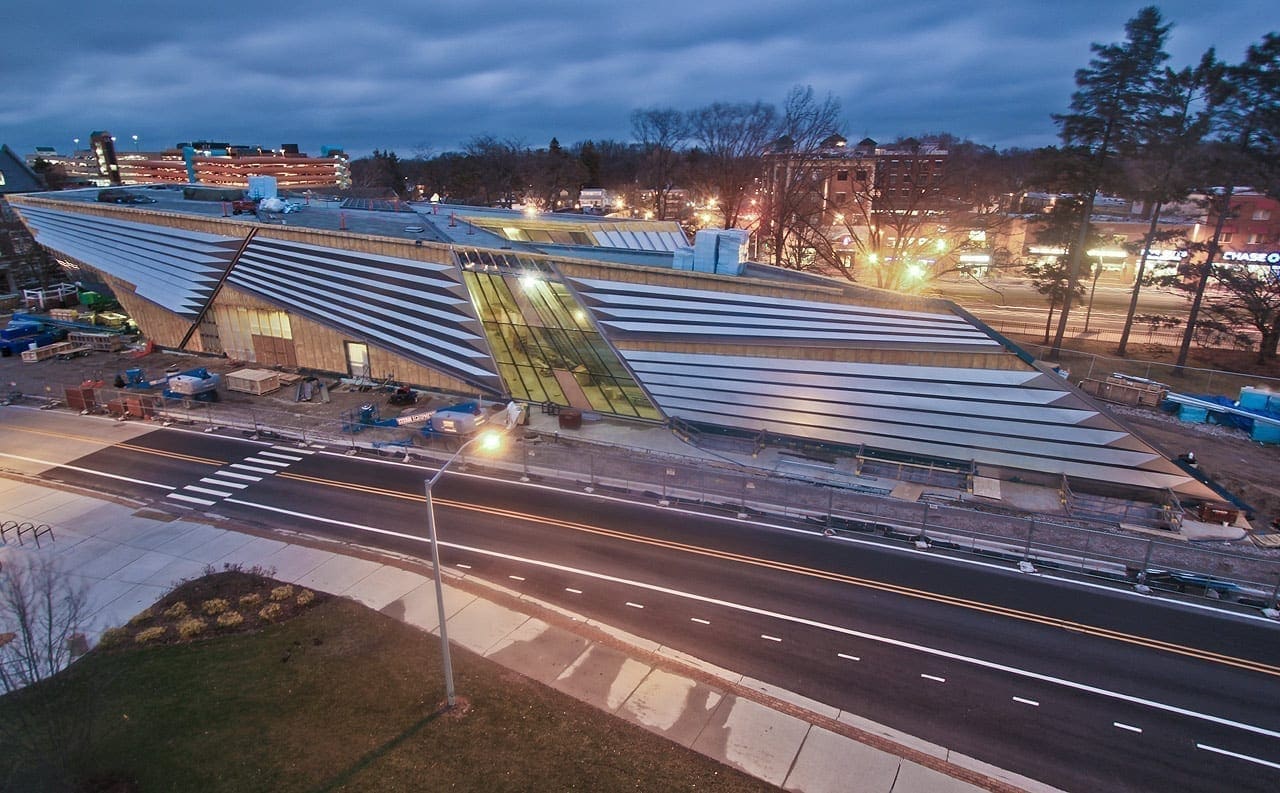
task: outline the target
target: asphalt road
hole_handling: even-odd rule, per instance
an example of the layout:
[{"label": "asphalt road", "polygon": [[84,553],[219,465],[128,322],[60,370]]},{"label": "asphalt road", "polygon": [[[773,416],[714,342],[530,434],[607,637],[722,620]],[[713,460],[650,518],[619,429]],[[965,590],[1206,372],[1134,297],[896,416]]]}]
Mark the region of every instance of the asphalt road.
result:
[{"label": "asphalt road", "polygon": [[[450,472],[434,490],[444,563],[805,696],[1067,790],[1280,790],[1280,626],[1274,622],[879,545],[586,495]],[[258,524],[299,529],[426,557],[422,486],[431,469],[186,431],[158,430],[84,454],[44,477]],[[97,425],[75,417],[25,411],[0,425],[0,449],[23,449],[22,457],[40,459],[32,438],[64,448]]]}]

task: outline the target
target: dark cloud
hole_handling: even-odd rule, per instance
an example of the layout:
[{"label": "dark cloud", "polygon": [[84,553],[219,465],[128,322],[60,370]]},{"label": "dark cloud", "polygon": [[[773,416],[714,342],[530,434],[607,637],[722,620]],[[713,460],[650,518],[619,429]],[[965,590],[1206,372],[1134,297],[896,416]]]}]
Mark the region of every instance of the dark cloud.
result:
[{"label": "dark cloud", "polygon": [[[809,0],[690,3],[661,0],[629,5],[556,1],[533,3],[312,2],[297,6],[228,0],[200,11],[148,0],[111,5],[63,3],[56,14],[32,2],[6,12],[6,47],[0,54],[5,87],[0,108],[0,137],[21,153],[43,144],[65,149],[95,128],[141,137],[145,149],[199,137],[264,144],[341,145],[356,153],[388,147],[405,154],[454,148],[478,133],[543,145],[548,139],[628,138],[631,109],[652,106],[689,108],[715,101],[780,101],[791,86],[805,83],[842,100],[848,134],[884,138],[944,130],[997,146],[1048,144],[1055,139],[1050,114],[1066,109],[1074,71],[1087,63],[1090,43],[1121,40],[1124,22],[1139,9],[1101,0],[1057,4],[918,0],[863,8]],[[1230,61],[1273,28],[1271,2],[1244,0],[1225,6],[1180,0],[1160,6],[1175,27],[1169,48],[1176,66],[1194,61],[1210,45]]]}]

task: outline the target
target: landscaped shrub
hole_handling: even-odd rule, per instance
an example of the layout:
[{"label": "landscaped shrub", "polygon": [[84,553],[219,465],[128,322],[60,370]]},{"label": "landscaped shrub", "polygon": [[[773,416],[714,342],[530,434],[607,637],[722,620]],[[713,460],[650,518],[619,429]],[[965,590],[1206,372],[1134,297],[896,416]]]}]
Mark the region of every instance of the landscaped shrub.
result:
[{"label": "landscaped shrub", "polygon": [[174,603],[167,609],[163,612],[165,617],[172,619],[179,619],[189,614],[189,608],[184,601],[179,601]]},{"label": "landscaped shrub", "polygon": [[107,648],[120,645],[130,636],[129,630],[124,627],[114,627],[106,630],[102,635],[99,641],[99,647]]},{"label": "landscaped shrub", "polygon": [[134,641],[141,644],[149,642],[160,638],[166,633],[167,629],[165,626],[156,626],[142,630],[134,636]]},{"label": "landscaped shrub", "polygon": [[251,593],[240,596],[239,603],[242,607],[253,607],[262,602],[262,596],[257,593]]},{"label": "landscaped shrub", "polygon": [[203,619],[195,618],[190,618],[184,620],[177,625],[177,630],[181,638],[188,639],[195,637],[204,632],[207,626]]},{"label": "landscaped shrub", "polygon": [[269,621],[274,621],[284,614],[284,610],[280,603],[274,602],[266,605],[259,612],[259,617],[264,620]]},{"label": "landscaped shrub", "polygon": [[215,616],[227,611],[229,605],[226,599],[219,598],[204,601],[202,605],[202,609],[205,614],[209,616]]},{"label": "landscaped shrub", "polygon": [[231,628],[239,626],[244,622],[244,618],[239,612],[233,611],[226,611],[218,615],[217,620],[218,626],[225,628]]},{"label": "landscaped shrub", "polygon": [[303,589],[298,594],[296,600],[297,605],[302,606],[306,606],[315,600],[315,593],[308,589]]},{"label": "landscaped shrub", "polygon": [[294,594],[294,589],[292,585],[286,584],[271,590],[271,600],[276,601],[282,601],[290,599]]}]

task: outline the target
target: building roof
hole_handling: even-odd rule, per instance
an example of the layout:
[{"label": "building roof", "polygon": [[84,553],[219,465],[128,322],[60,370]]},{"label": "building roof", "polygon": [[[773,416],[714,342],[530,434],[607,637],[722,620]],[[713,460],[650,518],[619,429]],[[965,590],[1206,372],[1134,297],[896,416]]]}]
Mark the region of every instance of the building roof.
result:
[{"label": "building roof", "polygon": [[6,145],[0,145],[0,194],[26,193],[39,191],[45,189],[43,182],[39,176],[27,165],[23,159],[14,152]]},{"label": "building roof", "polygon": [[[655,405],[661,418],[946,462],[983,465],[1199,497],[1214,495],[1147,443],[1113,420],[1087,397],[947,301],[914,299],[754,263],[738,277],[675,270],[673,255],[660,249],[678,229],[669,224],[420,204],[361,209],[317,199],[293,213],[231,216],[228,203],[183,200],[181,189],[131,188],[156,202],[121,206],[98,203],[95,189],[16,198],[15,207],[43,245],[133,286],[137,295],[195,326],[221,283],[346,334],[491,393],[510,393],[519,353],[528,355],[526,376],[555,368],[569,390],[584,354],[618,361],[610,376],[633,381],[637,400]],[[546,231],[548,242],[512,238]]]}]

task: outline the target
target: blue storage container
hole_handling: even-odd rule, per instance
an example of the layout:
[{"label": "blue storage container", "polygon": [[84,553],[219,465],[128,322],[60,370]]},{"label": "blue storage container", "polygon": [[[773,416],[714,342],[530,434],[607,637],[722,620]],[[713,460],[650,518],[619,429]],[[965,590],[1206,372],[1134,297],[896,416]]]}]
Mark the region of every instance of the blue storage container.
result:
[{"label": "blue storage container", "polygon": [[1280,444],[1280,425],[1273,424],[1268,422],[1259,421],[1255,421],[1251,435],[1252,440],[1262,443],[1269,444]]},{"label": "blue storage container", "polygon": [[1182,404],[1179,408],[1178,416],[1181,421],[1189,423],[1206,423],[1208,410],[1200,407]]}]

